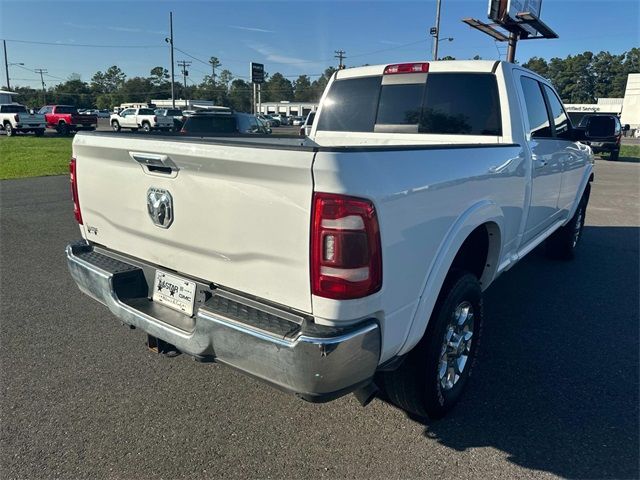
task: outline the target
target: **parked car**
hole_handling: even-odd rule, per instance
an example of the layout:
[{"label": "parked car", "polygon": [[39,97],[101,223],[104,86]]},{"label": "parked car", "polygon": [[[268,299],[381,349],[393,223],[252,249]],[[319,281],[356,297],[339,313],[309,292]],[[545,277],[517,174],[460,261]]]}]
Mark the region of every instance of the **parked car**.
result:
[{"label": "parked car", "polygon": [[[593,152],[597,154],[604,152],[609,153],[609,160],[618,160],[620,151],[623,128],[618,117],[614,115],[593,114],[595,115],[585,115],[580,121],[578,127],[585,129],[589,136],[589,140],[584,142],[592,148]],[[628,124],[626,128],[628,131]]]},{"label": "parked car", "polygon": [[274,116],[270,115],[265,115],[265,118],[270,122],[270,126],[273,127],[279,127],[281,126],[281,122],[280,119]]},{"label": "parked car", "polygon": [[155,109],[155,114],[159,116],[171,118],[173,121],[173,130],[178,131],[182,128],[183,122],[183,112],[179,109],[167,108]]},{"label": "parked car", "polygon": [[305,118],[301,116],[294,116],[291,121],[291,125],[295,126],[299,126],[303,124],[305,120]]},{"label": "parked car", "polygon": [[110,123],[112,130],[118,132],[123,128],[129,129],[133,131],[141,130],[148,132],[155,130],[169,131],[173,126],[173,119],[169,117],[157,116],[152,108],[127,108],[116,114],[110,115]]},{"label": "parked car", "polygon": [[254,115],[244,113],[224,112],[211,112],[201,111],[188,116],[180,133],[184,135],[199,135],[234,134],[266,134],[270,133],[270,129],[265,125]]},{"label": "parked car", "polygon": [[25,133],[32,132],[37,136],[42,136],[45,130],[46,124],[44,116],[40,114],[35,114],[29,111],[25,106],[15,103],[9,104],[0,104],[0,129],[4,130],[8,137],[12,136],[17,133]]},{"label": "parked car", "polygon": [[67,105],[48,105],[41,108],[39,113],[45,116],[47,128],[54,129],[61,135],[65,135],[83,130],[88,131],[92,131],[96,129],[97,125],[97,117],[94,115],[84,115],[80,114],[75,106]]},{"label": "parked car", "polygon": [[316,112],[312,110],[307,116],[299,131],[301,137],[304,137],[309,135],[312,127]]},{"label": "parked car", "polygon": [[272,127],[276,127],[280,126],[280,121],[277,119],[269,115],[257,115],[258,118],[264,122],[267,126]]},{"label": "parked car", "polygon": [[[460,398],[476,361],[484,319],[483,293],[495,279],[544,242],[551,258],[571,259],[577,253],[594,174],[592,149],[578,141],[589,140],[590,132],[573,128],[552,83],[519,65],[500,61],[436,61],[360,67],[337,71],[329,81],[308,139],[261,137],[168,137],[163,139],[84,134],[75,138],[71,165],[74,208],[83,241],[70,244],[66,251],[70,273],[82,292],[106,305],[120,321],[148,333],[148,344],[160,352],[180,351],[202,361],[218,361],[310,401],[328,401],[353,391],[364,405],[382,387],[388,400],[419,417],[443,417]],[[215,122],[233,131],[233,116],[194,114],[186,120],[204,131]],[[505,368],[497,382],[513,383],[518,374]],[[525,295],[536,295],[535,285],[521,285]]]},{"label": "parked car", "polygon": [[289,125],[289,118],[285,115],[281,114],[283,115],[277,115],[273,117],[278,120],[280,122],[280,126],[285,126]]}]

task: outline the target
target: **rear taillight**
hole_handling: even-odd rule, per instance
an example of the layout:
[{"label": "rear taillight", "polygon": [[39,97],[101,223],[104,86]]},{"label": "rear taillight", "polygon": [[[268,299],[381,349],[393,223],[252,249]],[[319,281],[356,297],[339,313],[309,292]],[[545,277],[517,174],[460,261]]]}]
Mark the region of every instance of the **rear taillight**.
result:
[{"label": "rear taillight", "polygon": [[156,123],[157,123],[157,116],[154,116],[153,118],[153,122]]},{"label": "rear taillight", "polygon": [[13,116],[15,117],[14,118],[15,122],[20,122],[20,118],[18,114],[17,114]]},{"label": "rear taillight", "polygon": [[383,73],[386,74],[418,73],[427,73],[429,70],[429,63],[407,63],[403,64],[398,64],[390,65],[386,66]]},{"label": "rear taillight", "polygon": [[374,205],[369,200],[326,193],[314,193],[311,241],[311,276],[312,294],[333,299],[352,299],[364,297],[380,290],[382,282],[382,264],[379,225]]},{"label": "rear taillight", "polygon": [[76,159],[72,157],[69,164],[70,176],[71,189],[74,208],[74,212],[75,218],[80,225],[84,224],[83,223],[79,202],[77,183],[77,178]]}]

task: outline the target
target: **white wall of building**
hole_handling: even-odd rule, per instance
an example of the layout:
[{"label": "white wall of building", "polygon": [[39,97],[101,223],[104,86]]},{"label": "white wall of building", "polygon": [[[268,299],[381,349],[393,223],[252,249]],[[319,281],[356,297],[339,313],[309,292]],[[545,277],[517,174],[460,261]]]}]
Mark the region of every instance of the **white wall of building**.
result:
[{"label": "white wall of building", "polygon": [[629,74],[625,91],[625,95],[622,108],[621,123],[630,125],[631,129],[640,129],[640,73],[633,74]]}]

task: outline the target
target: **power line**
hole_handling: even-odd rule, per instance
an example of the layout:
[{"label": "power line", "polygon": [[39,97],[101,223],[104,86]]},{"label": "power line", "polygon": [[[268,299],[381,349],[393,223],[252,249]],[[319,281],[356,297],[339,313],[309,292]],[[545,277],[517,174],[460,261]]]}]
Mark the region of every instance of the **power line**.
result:
[{"label": "power line", "polygon": [[45,45],[54,46],[77,47],[104,48],[164,48],[164,45],[112,45],[90,44],[62,43],[64,42],[48,42],[34,41],[11,39],[4,39],[8,42],[30,44]]}]

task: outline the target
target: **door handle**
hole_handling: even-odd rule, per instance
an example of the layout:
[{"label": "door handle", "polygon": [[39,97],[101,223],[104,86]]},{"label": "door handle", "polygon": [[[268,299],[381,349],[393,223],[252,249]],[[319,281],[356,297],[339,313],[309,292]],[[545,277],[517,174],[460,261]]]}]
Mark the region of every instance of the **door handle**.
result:
[{"label": "door handle", "polygon": [[536,160],[535,163],[535,169],[541,169],[547,166],[548,164],[549,163],[545,160],[541,160]]},{"label": "door handle", "polygon": [[168,175],[174,177],[177,175],[179,168],[172,160],[169,156],[165,155],[135,152],[129,152],[131,158],[141,165],[145,171],[145,172],[150,173]]}]

